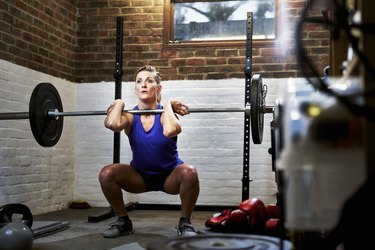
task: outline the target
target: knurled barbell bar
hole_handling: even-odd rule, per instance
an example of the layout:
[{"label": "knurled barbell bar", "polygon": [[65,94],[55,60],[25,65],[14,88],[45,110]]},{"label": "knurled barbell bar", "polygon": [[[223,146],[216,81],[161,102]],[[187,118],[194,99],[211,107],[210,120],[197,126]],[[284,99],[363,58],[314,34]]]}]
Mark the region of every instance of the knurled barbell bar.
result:
[{"label": "knurled barbell bar", "polygon": [[[0,120],[29,119],[31,129],[34,137],[41,146],[48,147],[52,147],[59,141],[63,128],[63,116],[83,116],[106,115],[106,111],[82,111],[64,112],[62,103],[58,91],[51,83],[44,82],[37,85],[34,89],[31,96],[29,106],[29,112],[0,113]],[[261,82],[261,78],[257,78],[252,81],[252,91],[256,92],[252,96],[251,108],[249,104],[244,108],[189,108],[189,113],[207,113],[230,112],[244,112],[250,117],[251,115],[252,135],[254,143],[260,144],[262,140],[263,126],[263,117],[264,113],[273,113],[273,107],[264,105],[265,93],[263,86]],[[164,109],[155,109],[151,110],[125,110],[123,111],[137,115],[146,114],[154,114],[163,113]]]}]

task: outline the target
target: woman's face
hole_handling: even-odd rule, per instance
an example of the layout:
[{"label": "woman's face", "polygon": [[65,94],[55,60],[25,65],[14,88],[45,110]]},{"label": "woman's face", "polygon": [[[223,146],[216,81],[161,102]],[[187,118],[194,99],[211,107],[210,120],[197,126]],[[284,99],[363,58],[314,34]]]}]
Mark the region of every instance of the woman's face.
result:
[{"label": "woman's face", "polygon": [[161,85],[158,85],[156,81],[152,72],[146,71],[142,71],[137,74],[136,78],[135,87],[135,92],[139,99],[143,101],[154,101],[156,102],[158,94],[160,93],[161,89]]}]

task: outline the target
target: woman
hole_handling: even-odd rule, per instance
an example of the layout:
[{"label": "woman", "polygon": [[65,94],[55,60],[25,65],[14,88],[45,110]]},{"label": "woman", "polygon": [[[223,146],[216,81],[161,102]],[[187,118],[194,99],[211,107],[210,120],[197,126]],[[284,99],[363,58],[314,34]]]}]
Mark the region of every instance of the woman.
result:
[{"label": "woman", "polygon": [[[199,194],[199,181],[197,171],[194,167],[182,161],[179,157],[177,147],[177,136],[181,131],[181,125],[177,114],[183,116],[188,114],[188,107],[179,101],[173,100],[166,101],[163,114],[151,114],[135,115],[123,112],[125,105],[122,100],[115,100],[108,108],[104,126],[115,132],[124,131],[128,137],[132,152],[132,159],[130,164],[111,164],[103,168],[100,173],[99,179],[103,193],[118,217],[117,221],[111,224],[109,229],[103,233],[103,237],[115,237],[132,234],[132,223],[128,216],[121,189],[133,193],[141,193],[151,191],[160,191],[174,195],[179,194],[181,202],[181,217],[177,229],[177,235],[194,235],[198,232],[191,224],[191,216]],[[135,93],[138,98],[138,104],[134,109],[144,110],[164,108],[160,105],[162,87],[160,73],[152,66],[144,66],[136,72]]]}]

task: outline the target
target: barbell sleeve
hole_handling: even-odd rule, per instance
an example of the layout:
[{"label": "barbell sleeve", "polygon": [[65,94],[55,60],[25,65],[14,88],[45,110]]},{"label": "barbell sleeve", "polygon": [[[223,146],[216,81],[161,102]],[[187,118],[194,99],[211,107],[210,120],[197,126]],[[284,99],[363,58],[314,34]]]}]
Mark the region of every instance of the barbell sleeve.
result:
[{"label": "barbell sleeve", "polygon": [[0,113],[0,120],[8,120],[25,119],[29,119],[29,112],[13,112],[11,113]]}]

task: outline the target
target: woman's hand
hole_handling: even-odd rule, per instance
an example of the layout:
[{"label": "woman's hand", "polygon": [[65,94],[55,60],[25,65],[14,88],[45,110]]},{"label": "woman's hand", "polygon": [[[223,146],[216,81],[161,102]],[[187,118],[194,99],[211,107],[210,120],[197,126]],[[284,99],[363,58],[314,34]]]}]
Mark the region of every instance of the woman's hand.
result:
[{"label": "woman's hand", "polygon": [[124,109],[125,105],[123,101],[121,99],[117,99],[113,101],[108,107],[106,111],[107,115],[111,112],[116,105],[121,105],[121,110]]},{"label": "woman's hand", "polygon": [[125,106],[124,102],[120,99],[116,99],[109,105],[106,111],[107,113],[104,123],[105,127],[115,132],[118,132],[126,128],[128,121],[127,123],[127,119],[123,114],[123,110]]},{"label": "woman's hand", "polygon": [[173,112],[182,116],[189,114],[189,107],[181,102],[176,100],[170,100],[169,102],[172,108]]}]

